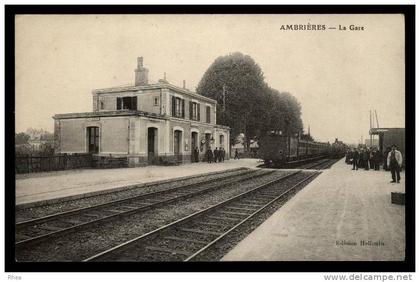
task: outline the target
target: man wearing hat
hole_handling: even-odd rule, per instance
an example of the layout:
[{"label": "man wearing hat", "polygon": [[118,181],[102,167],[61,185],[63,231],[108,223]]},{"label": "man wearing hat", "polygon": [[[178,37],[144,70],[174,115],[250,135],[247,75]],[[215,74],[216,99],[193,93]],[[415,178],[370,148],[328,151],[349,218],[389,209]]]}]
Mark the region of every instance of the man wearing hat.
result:
[{"label": "man wearing hat", "polygon": [[402,165],[402,161],[403,161],[401,152],[397,150],[396,149],[396,145],[392,145],[391,151],[388,153],[387,162],[388,167],[391,171],[392,179],[391,183],[400,182],[400,169]]}]

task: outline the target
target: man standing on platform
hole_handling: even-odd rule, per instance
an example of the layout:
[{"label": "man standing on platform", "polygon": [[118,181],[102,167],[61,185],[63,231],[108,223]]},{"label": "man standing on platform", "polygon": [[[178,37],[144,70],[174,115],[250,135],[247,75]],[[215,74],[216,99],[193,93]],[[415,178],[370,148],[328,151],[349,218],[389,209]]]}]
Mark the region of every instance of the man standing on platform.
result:
[{"label": "man standing on platform", "polygon": [[369,169],[374,169],[374,158],[373,160],[374,152],[374,148],[369,148]]},{"label": "man standing on platform", "polygon": [[369,170],[369,152],[367,148],[365,148],[362,153],[363,166],[365,170]]},{"label": "man standing on platform", "polygon": [[352,156],[353,169],[351,170],[358,170],[358,165],[360,156],[358,151],[357,149],[353,149]]},{"label": "man standing on platform", "polygon": [[374,168],[375,170],[379,170],[379,166],[382,158],[381,154],[375,147],[373,153],[373,158]]},{"label": "man standing on platform", "polygon": [[387,162],[388,167],[391,171],[392,179],[391,183],[400,182],[400,169],[402,165],[402,161],[403,161],[401,152],[397,150],[396,149],[396,145],[392,145],[391,151],[388,153]]},{"label": "man standing on platform", "polygon": [[218,147],[216,147],[213,154],[214,158],[214,159],[215,164],[218,160],[219,156],[219,150],[216,148]]},{"label": "man standing on platform", "polygon": [[209,163],[211,163],[213,159],[213,154],[211,148],[208,148],[206,154],[208,164]]},{"label": "man standing on platform", "polygon": [[384,153],[383,169],[386,171],[390,170],[389,169],[388,164],[387,166],[387,161],[388,155],[391,150],[391,148],[389,147],[387,147]]},{"label": "man standing on platform", "polygon": [[234,159],[238,159],[239,161],[239,154],[237,149],[235,149],[235,152]]},{"label": "man standing on platform", "polygon": [[223,163],[225,159],[225,155],[226,153],[224,148],[222,148],[222,161]]},{"label": "man standing on platform", "polygon": [[194,160],[195,162],[199,162],[199,149],[197,146],[194,150]]}]

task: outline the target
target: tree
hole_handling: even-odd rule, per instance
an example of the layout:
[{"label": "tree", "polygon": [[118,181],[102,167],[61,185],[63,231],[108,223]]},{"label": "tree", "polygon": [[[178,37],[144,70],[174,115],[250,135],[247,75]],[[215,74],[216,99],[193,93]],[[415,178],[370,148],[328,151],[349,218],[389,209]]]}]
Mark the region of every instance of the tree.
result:
[{"label": "tree", "polygon": [[[227,125],[232,128],[232,138],[243,132],[249,143],[249,136],[254,136],[258,127],[259,119],[258,115],[263,111],[261,104],[266,85],[264,81],[264,77],[261,69],[250,56],[244,55],[240,53],[234,53],[229,55],[218,57],[208,69],[203,76],[197,87],[197,93],[211,98],[217,100],[218,104],[217,109],[217,123]],[[222,112],[223,106],[223,90],[224,86],[226,90],[226,112]]]},{"label": "tree", "polygon": [[22,132],[20,133],[15,134],[15,145],[19,145],[28,144],[28,142],[30,138],[30,136],[29,135]]},{"label": "tree", "polygon": [[[200,81],[196,90],[200,94],[214,99],[218,102],[217,111],[217,123],[230,126],[232,130],[231,139],[231,144],[236,136],[241,133],[245,133],[245,143],[249,148],[250,137],[263,135],[270,130],[280,130],[286,134],[295,134],[301,131],[303,127],[301,117],[301,106],[295,97],[286,92],[280,92],[269,87],[264,80],[264,76],[262,70],[251,57],[238,52],[225,56],[221,56],[217,58],[207,70]],[[226,89],[225,95],[226,111],[223,113],[223,89]]]}]

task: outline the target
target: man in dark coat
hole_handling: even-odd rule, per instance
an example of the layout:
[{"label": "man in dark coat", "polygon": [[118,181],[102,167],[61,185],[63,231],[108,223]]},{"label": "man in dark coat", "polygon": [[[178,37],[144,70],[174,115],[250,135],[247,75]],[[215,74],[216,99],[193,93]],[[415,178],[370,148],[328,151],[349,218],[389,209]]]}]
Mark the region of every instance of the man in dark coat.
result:
[{"label": "man in dark coat", "polygon": [[362,156],[364,168],[365,170],[369,170],[369,152],[366,148],[365,150],[363,150]]},{"label": "man in dark coat", "polygon": [[369,151],[369,169],[374,169],[374,162],[373,157],[374,153],[373,148],[370,148]]},{"label": "man in dark coat", "polygon": [[239,154],[237,149],[235,149],[235,152],[234,159],[238,159],[239,161]]},{"label": "man in dark coat", "polygon": [[383,167],[385,171],[389,171],[389,168],[387,162],[388,155],[391,150],[391,147],[387,147],[384,153],[383,158]]},{"label": "man in dark coat", "polygon": [[199,162],[199,150],[197,146],[194,150],[194,160],[195,162]]},{"label": "man in dark coat", "polygon": [[364,150],[365,149],[361,148],[358,150],[359,154],[359,160],[358,164],[359,168],[363,168],[365,167],[364,165],[363,156]]},{"label": "man in dark coat", "polygon": [[353,166],[352,170],[358,170],[359,161],[360,157],[360,155],[357,149],[353,149],[352,156],[352,160]]},{"label": "man in dark coat", "polygon": [[226,153],[224,148],[222,148],[222,162],[224,162],[225,156]]},{"label": "man in dark coat", "polygon": [[352,153],[353,152],[348,149],[346,153],[345,163],[347,164],[351,164]]},{"label": "man in dark coat", "polygon": [[382,158],[381,155],[381,153],[375,148],[373,152],[373,160],[374,168],[375,170],[379,170],[380,163]]},{"label": "man in dark coat", "polygon": [[214,151],[214,155],[213,153],[214,159],[215,164],[218,160],[219,156],[219,151],[217,147],[216,147]]},{"label": "man in dark coat", "polygon": [[206,155],[208,163],[211,163],[213,159],[213,154],[211,148],[208,148],[207,151]]}]

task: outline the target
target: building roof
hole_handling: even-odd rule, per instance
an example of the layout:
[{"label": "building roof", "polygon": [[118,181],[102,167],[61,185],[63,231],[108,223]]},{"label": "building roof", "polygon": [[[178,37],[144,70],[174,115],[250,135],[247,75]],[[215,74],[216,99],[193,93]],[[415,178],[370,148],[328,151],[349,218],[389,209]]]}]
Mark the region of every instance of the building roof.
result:
[{"label": "building roof", "polygon": [[[130,116],[141,116],[167,120],[169,119],[173,119],[175,118],[165,115],[160,115],[155,113],[151,113],[142,111],[132,110],[118,110],[116,111],[105,111],[87,112],[73,113],[57,114],[53,116],[53,119],[64,119],[87,118],[94,118],[107,117]],[[229,130],[230,128],[227,126],[215,124],[211,124],[205,123],[205,124],[216,128],[220,128]],[[196,124],[200,122],[181,119],[184,121],[190,122]]]},{"label": "building roof", "polygon": [[71,113],[57,114],[52,117],[55,119],[62,119],[83,118],[107,117],[120,116],[147,116],[165,119],[165,116],[141,111],[133,110],[120,110],[116,111],[103,111],[89,112]]},{"label": "building roof", "polygon": [[96,94],[112,93],[125,92],[140,92],[144,90],[165,89],[169,89],[176,92],[184,94],[199,99],[204,100],[210,103],[216,104],[218,102],[215,100],[207,97],[196,93],[184,88],[179,87],[171,84],[165,81],[158,82],[160,83],[137,86],[132,85],[128,86],[121,86],[105,88],[95,89],[92,92]]},{"label": "building roof", "polygon": [[372,128],[369,130],[369,134],[376,135],[377,135],[382,132],[395,131],[405,131],[405,128]]}]

